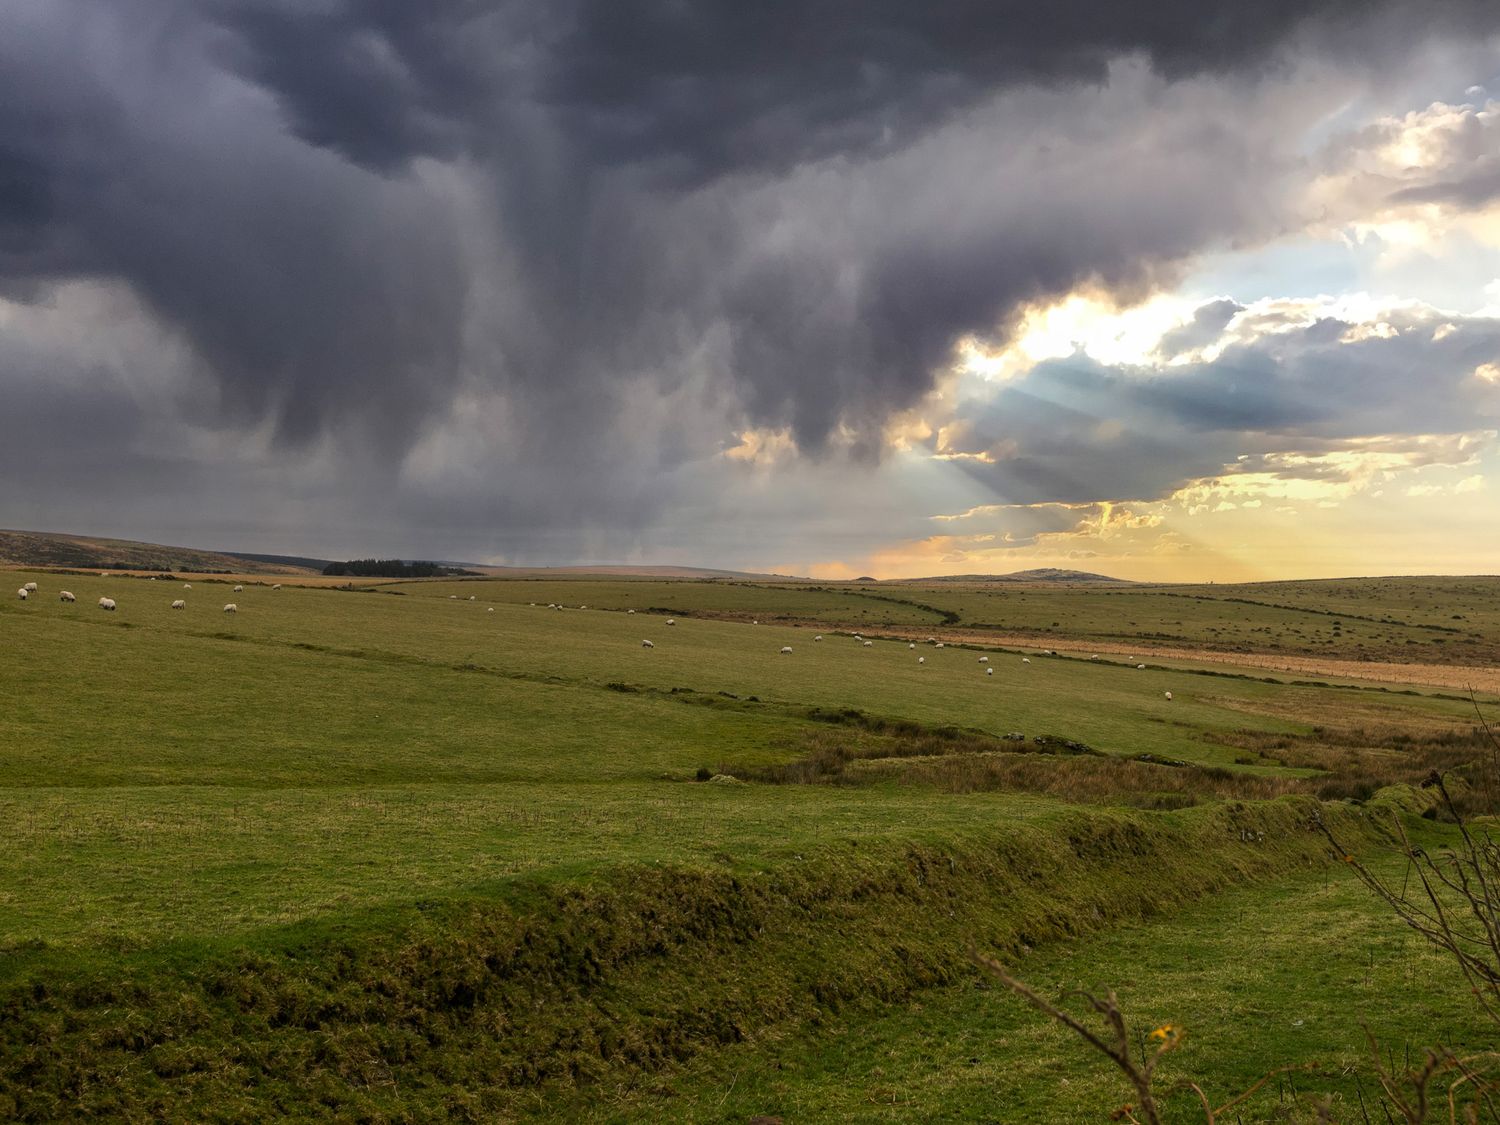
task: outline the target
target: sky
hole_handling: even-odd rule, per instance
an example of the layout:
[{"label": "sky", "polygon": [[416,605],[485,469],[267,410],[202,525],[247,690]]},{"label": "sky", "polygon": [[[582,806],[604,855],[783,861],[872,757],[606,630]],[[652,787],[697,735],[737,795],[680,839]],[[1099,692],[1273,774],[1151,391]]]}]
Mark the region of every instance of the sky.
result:
[{"label": "sky", "polygon": [[692,0],[0,0],[0,526],[330,558],[379,555],[511,564],[660,563],[834,577],[1003,573],[1045,565],[1165,582],[1500,570],[1500,5],[1476,0],[1068,0]]}]

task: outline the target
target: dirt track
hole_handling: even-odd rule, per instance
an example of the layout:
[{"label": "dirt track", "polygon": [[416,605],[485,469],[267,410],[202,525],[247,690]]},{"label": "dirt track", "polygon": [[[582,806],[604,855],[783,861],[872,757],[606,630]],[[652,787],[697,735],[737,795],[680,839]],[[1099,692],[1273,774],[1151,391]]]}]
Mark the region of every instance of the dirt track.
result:
[{"label": "dirt track", "polygon": [[1500,694],[1500,667],[1446,664],[1394,663],[1331,659],[1296,655],[1233,653],[1191,647],[1167,648],[1104,641],[1082,646],[1029,636],[975,631],[901,630],[913,640],[933,635],[944,641],[997,644],[1015,648],[1038,649],[1050,647],[1071,656],[1092,654],[1128,656],[1280,671],[1302,676],[1333,677],[1392,684],[1407,684]]}]

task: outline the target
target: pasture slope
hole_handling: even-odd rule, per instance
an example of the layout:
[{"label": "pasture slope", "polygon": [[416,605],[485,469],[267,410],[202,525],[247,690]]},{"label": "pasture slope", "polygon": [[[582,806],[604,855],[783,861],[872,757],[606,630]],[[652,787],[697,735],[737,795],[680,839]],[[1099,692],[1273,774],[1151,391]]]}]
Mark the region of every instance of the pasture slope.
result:
[{"label": "pasture slope", "polygon": [[[1175,917],[1178,959],[1213,955],[1218,929],[1196,922],[1200,896],[1242,884],[1320,910],[1310,888],[1329,883],[1323,847],[1307,825],[1316,797],[1360,797],[1474,756],[1470,701],[1089,660],[881,639],[869,646],[830,625],[919,628],[956,610],[868,590],[689,582],[480,580],[392,584],[369,590],[250,587],[11,571],[43,587],[32,601],[0,600],[0,951],[0,1114],[20,1121],[91,1115],[172,1120],[344,1117],[386,1121],[671,1114],[716,1121],[693,1082],[714,1083],[717,1065],[774,1066],[777,1048],[852,1023],[875,1034],[925,996],[940,1014],[925,1034],[965,1043],[968,941],[1018,957],[1033,948],[1057,965],[1125,922]],[[929,1086],[938,1116],[992,1095],[941,1060],[931,1076],[919,1052],[904,1055],[902,1082]],[[848,1119],[832,1086],[809,1072],[788,1083],[764,1071],[746,1090]],[[1368,808],[1420,800],[1395,788],[1366,805],[1323,805],[1353,839],[1370,840]],[[1082,1079],[1072,1094],[1034,1076],[1022,1103],[1081,1109],[1095,1088]],[[1255,925],[1272,949],[1296,921],[1263,897]],[[1346,925],[1379,935],[1378,914],[1346,899]],[[1275,979],[1312,971],[1278,962],[1255,977],[1264,1002]],[[1375,1030],[1406,1034],[1408,1014],[1377,1011]],[[1141,970],[1124,952],[1112,963],[1131,976]]]}]

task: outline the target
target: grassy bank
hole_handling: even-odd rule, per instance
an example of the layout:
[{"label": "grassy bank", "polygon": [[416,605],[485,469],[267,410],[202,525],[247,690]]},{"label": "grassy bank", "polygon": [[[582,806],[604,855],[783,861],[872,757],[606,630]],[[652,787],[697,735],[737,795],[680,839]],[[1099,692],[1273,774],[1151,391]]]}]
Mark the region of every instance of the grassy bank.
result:
[{"label": "grassy bank", "polygon": [[[335,1113],[376,1119],[415,1120],[444,1116],[482,1120],[519,1112],[535,1089],[607,1081],[613,1075],[646,1071],[773,1028],[815,1025],[852,1003],[899,1000],[966,975],[965,943],[1016,952],[1169,911],[1210,891],[1323,862],[1321,839],[1308,829],[1307,802],[1216,805],[1168,814],[1063,809],[1030,825],[953,834],[948,840],[831,847],[754,874],[671,867],[624,867],[569,885],[513,885],[494,897],[473,896],[262,933],[235,951],[190,943],[121,955],[37,956],[29,972],[6,983],[0,1002],[5,1038],[0,1111],[20,1121],[89,1113],[183,1121]],[[1344,829],[1358,833],[1361,817],[1348,811]]]}]

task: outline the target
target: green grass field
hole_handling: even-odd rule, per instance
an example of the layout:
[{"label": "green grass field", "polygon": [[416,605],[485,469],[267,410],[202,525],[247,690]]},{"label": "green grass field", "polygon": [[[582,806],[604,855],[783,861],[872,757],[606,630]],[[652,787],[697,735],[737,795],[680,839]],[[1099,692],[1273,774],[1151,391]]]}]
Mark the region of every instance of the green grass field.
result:
[{"label": "green grass field", "polygon": [[[576,887],[608,888],[638,870],[725,888],[827,862],[834,901],[852,885],[839,857],[855,849],[871,880],[914,847],[967,855],[1013,838],[1074,839],[1086,807],[1129,805],[1131,831],[1176,833],[1174,814],[1137,811],[1287,793],[1358,795],[1466,760],[1475,747],[1470,701],[1443,695],[1287,683],[1112,661],[1031,657],[1000,649],[855,640],[849,630],[925,626],[946,611],[983,619],[989,596],[963,591],[846,591],[703,582],[474,580],[404,583],[374,591],[173,582],[12,571],[13,585],[34,578],[42,588],[30,601],[0,600],[0,952],[0,981],[15,1004],[35,986],[126,974],[147,998],[172,994],[173,975],[310,941],[317,962],[346,934],[389,957],[431,908],[464,934],[469,904],[498,911]],[[1206,890],[1306,863],[1308,843],[1244,868],[1219,856],[1215,821],[1199,819],[1185,886]],[[824,989],[820,968],[745,970],[787,991],[772,1023],[793,1038],[810,1027],[793,985]],[[148,1105],[174,1117],[173,1079],[157,1069],[149,1082],[97,1103],[101,1113]],[[1069,595],[1075,617],[1124,612],[1117,592],[1063,591],[1037,597],[1041,620]],[[1235,604],[1236,628],[1280,628],[1285,611]],[[953,971],[914,968],[886,991],[894,1002]],[[898,1064],[913,1083],[964,1084],[946,1061],[924,1078],[913,1056]],[[1150,883],[1125,880],[1120,917],[1150,909]],[[117,1008],[76,999],[58,1010],[83,1027]],[[1182,914],[1184,951],[1214,940],[1192,907]],[[923,943],[918,914],[888,940],[910,951]],[[626,1088],[659,1062],[591,1077]],[[1108,864],[1076,874],[1079,888],[1113,877]],[[619,1111],[650,1116],[652,1102],[630,1092]],[[841,1116],[817,1077],[805,1097]],[[1173,597],[1202,620],[1225,606]],[[526,1099],[486,1102],[484,1112],[522,1113]],[[999,902],[975,907],[990,925],[1012,907]],[[452,1098],[410,1103],[461,1116]],[[69,1102],[15,1102],[14,1116]],[[140,1000],[141,1020],[159,1019],[158,1000]],[[958,932],[931,935],[951,957]],[[628,1024],[656,994],[642,987]],[[115,614],[95,608],[101,594],[117,599]],[[299,1106],[296,1082],[277,1107]],[[872,1028],[897,1013],[871,1009]]]}]

